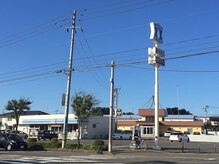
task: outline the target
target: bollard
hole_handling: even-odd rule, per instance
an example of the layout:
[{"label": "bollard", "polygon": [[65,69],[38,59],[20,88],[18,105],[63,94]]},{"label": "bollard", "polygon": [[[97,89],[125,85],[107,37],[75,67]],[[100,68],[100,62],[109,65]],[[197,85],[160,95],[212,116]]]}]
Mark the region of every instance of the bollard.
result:
[{"label": "bollard", "polygon": [[184,152],[184,142],[182,142],[182,152]]},{"label": "bollard", "polygon": [[216,154],[216,144],[214,144],[214,151]]},{"label": "bollard", "polygon": [[200,144],[199,142],[198,146],[199,154],[200,152]]}]

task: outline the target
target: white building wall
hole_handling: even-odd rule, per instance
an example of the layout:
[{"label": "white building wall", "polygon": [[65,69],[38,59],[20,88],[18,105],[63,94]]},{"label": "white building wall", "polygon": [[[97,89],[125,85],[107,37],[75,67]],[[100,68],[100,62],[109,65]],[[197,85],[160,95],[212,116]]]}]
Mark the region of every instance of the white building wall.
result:
[{"label": "white building wall", "polygon": [[[34,121],[33,122],[37,120],[42,120],[42,122],[45,120],[51,120],[52,123],[52,121],[54,122],[61,119],[62,120],[64,120],[64,114],[52,114],[50,115],[32,115],[24,116],[20,116],[19,124],[23,124],[26,122],[24,121],[30,120]],[[73,114],[69,114],[68,117],[70,119],[76,119],[76,116]]]},{"label": "white building wall", "polygon": [[[109,132],[109,117],[103,116],[90,116],[89,120],[88,118],[87,137],[89,139],[104,139],[108,138]],[[113,124],[113,131],[114,129],[114,122]]]},{"label": "white building wall", "polygon": [[165,121],[194,121],[194,119],[171,119],[165,118]]},{"label": "white building wall", "polygon": [[[64,119],[64,114],[52,114],[50,115],[34,115],[20,116],[18,130],[22,131],[26,133],[31,137],[36,137],[37,133],[37,129],[31,128],[31,126],[40,125],[48,125],[48,130],[50,130],[52,125],[56,124],[63,125]],[[82,132],[86,132],[86,134],[82,134],[82,138],[87,138],[91,139],[100,138],[108,138],[109,130],[109,117],[105,116],[90,116],[84,126]],[[12,126],[16,124],[15,118],[8,122],[8,118],[2,118],[2,124],[1,129],[3,130],[8,129],[8,126],[14,127]],[[77,119],[75,115],[73,114],[69,114],[69,124],[77,124]],[[113,131],[114,129],[114,122],[113,124]],[[32,134],[32,132],[36,134]]]}]

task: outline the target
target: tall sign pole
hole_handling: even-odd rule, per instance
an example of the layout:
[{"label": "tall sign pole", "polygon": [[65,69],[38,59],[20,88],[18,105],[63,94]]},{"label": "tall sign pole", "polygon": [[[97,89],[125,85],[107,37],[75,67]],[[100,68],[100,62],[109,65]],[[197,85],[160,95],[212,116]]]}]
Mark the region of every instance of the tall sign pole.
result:
[{"label": "tall sign pole", "polygon": [[70,54],[69,60],[68,73],[67,85],[66,89],[65,106],[65,116],[64,120],[63,135],[62,146],[62,150],[65,147],[67,138],[68,126],[68,121],[69,107],[70,95],[71,81],[72,67],[73,59],[73,55],[74,39],[75,28],[76,16],[76,10],[74,10],[72,18],[72,25],[71,29],[72,29],[71,37]]},{"label": "tall sign pole", "polygon": [[159,89],[158,70],[159,67],[156,63],[155,68],[155,137],[158,137],[154,139],[157,139],[159,138]]},{"label": "tall sign pole", "polygon": [[108,152],[112,152],[112,133],[113,117],[114,101],[114,64],[115,66],[114,61],[112,61],[111,64],[111,70],[110,85],[110,108],[109,123],[109,133],[108,148]]},{"label": "tall sign pole", "polygon": [[151,31],[150,40],[156,45],[152,48],[148,48],[148,64],[154,65],[155,67],[155,132],[154,130],[155,138],[155,144],[154,148],[160,150],[161,148],[159,144],[159,91],[158,72],[158,68],[161,66],[165,66],[165,52],[161,49],[158,48],[158,45],[163,43],[162,33],[163,29],[159,24],[152,22],[150,22],[150,27]]}]

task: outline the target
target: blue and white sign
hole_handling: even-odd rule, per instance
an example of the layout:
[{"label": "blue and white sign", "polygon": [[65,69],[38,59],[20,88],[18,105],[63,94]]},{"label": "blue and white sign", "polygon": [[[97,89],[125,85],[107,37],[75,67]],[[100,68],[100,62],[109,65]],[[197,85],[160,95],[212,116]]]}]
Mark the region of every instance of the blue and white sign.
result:
[{"label": "blue and white sign", "polygon": [[151,32],[150,39],[151,41],[158,45],[163,43],[163,40],[162,35],[163,29],[159,24],[152,22],[150,22],[150,28]]}]

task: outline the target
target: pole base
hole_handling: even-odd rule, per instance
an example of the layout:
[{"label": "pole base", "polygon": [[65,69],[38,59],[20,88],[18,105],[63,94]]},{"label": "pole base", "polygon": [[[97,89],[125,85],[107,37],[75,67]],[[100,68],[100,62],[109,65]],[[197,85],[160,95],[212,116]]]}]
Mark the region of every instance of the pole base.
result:
[{"label": "pole base", "polygon": [[155,145],[153,147],[154,150],[161,150],[161,147],[159,146],[160,144],[159,143],[159,139],[156,135],[155,138]]},{"label": "pole base", "polygon": [[159,145],[154,145],[153,148],[155,150],[159,150],[160,152],[161,148]]}]

